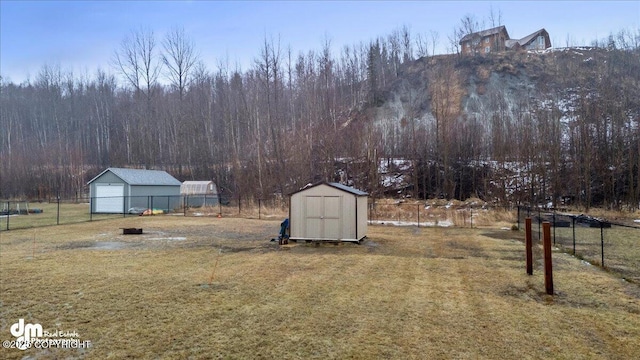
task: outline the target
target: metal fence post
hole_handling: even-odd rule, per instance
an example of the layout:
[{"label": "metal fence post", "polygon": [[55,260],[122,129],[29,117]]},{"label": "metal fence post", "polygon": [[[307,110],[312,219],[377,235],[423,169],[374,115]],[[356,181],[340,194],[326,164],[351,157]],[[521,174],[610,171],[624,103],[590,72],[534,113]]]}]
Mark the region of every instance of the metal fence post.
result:
[{"label": "metal fence post", "polygon": [[528,275],[533,275],[533,264],[532,243],[531,222],[531,218],[528,216],[525,220],[525,242],[526,264],[526,271]]},{"label": "metal fence post", "polygon": [[575,220],[576,220],[575,216],[572,216],[572,223],[573,241],[573,253],[574,257],[576,253],[576,241],[575,224]]},{"label": "metal fence post", "polygon": [[92,221],[93,209],[93,197],[91,197],[89,198],[90,202],[90,219],[88,220]]},{"label": "metal fence post", "polygon": [[470,228],[473,228],[473,209],[474,208],[470,207]]},{"label": "metal fence post", "polygon": [[259,219],[261,219],[261,199],[258,199],[258,211]]},{"label": "metal fence post", "polygon": [[60,196],[58,191],[57,198],[57,219],[56,224],[59,225],[60,223]]},{"label": "metal fence post", "polygon": [[7,218],[6,225],[6,229],[8,232],[9,228],[10,211],[10,201],[7,201],[7,215],[6,220]]},{"label": "metal fence post", "polygon": [[373,199],[373,200],[369,205],[369,215],[370,223],[375,220],[374,217],[375,211],[374,213],[375,199]]},{"label": "metal fence post", "polygon": [[552,262],[552,254],[550,234],[550,222],[543,222],[544,233],[543,242],[544,256],[545,278],[545,283],[546,293],[552,296],[554,292],[553,287]]},{"label": "metal fence post", "polygon": [[541,233],[542,235],[541,226],[542,226],[541,211],[539,207],[538,208],[538,240],[541,240]]},{"label": "metal fence post", "polygon": [[556,210],[554,209],[552,217],[553,221],[553,241],[554,247],[556,244]]},{"label": "metal fence post", "polygon": [[601,265],[604,269],[604,233],[603,228],[604,230],[604,225],[602,221],[600,221],[600,225],[601,241]]},{"label": "metal fence post", "polygon": [[417,217],[418,229],[420,226],[420,209],[421,205],[419,204],[417,204]]}]

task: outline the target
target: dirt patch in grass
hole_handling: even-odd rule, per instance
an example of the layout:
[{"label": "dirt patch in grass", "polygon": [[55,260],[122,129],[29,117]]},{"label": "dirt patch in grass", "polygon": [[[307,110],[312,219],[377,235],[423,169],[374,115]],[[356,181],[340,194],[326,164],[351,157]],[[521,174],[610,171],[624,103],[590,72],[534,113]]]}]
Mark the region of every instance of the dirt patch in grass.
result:
[{"label": "dirt patch in grass", "polygon": [[[166,217],[132,218],[47,228],[41,232],[30,230],[3,233],[0,241],[0,332],[4,341],[13,339],[8,328],[21,317],[46,329],[76,330],[82,339],[93,343],[87,350],[70,349],[28,350],[2,349],[2,359],[41,358],[172,358],[264,358],[303,359],[350,358],[360,359],[389,358],[499,358],[503,359],[584,358],[640,358],[640,302],[637,286],[561,252],[553,252],[555,296],[545,294],[540,248],[534,251],[534,276],[525,275],[524,247],[516,232],[494,229],[429,228],[370,226],[368,239],[362,244],[321,244],[293,243],[281,247],[268,240],[276,235],[281,221]],[[144,227],[145,235],[122,237],[120,227]]]}]

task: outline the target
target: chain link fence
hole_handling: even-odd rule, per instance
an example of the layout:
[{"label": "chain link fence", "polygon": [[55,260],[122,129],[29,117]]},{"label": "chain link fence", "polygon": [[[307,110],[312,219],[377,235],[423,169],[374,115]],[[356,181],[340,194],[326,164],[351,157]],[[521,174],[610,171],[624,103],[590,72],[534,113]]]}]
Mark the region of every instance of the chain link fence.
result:
[{"label": "chain link fence", "polygon": [[[640,283],[640,227],[631,223],[616,222],[584,215],[578,215],[527,207],[492,207],[485,204],[464,203],[384,200],[371,199],[369,205],[369,224],[382,224],[418,226],[469,227],[492,225],[498,222],[515,223],[519,230],[527,217],[533,218],[533,240],[541,245],[542,223],[548,220],[552,227],[552,240],[554,245],[594,265],[601,266],[620,274],[627,280]],[[54,199],[47,201],[30,202],[24,201],[0,201],[0,231],[110,219],[134,216],[151,216],[162,214],[181,216],[238,217],[250,219],[267,219],[280,220],[288,217],[288,199],[277,197],[265,199],[249,199],[238,197],[221,197],[213,195],[194,195],[190,196],[141,196],[133,197]]]},{"label": "chain link fence", "polygon": [[532,233],[534,244],[541,244],[542,228],[542,223],[548,221],[551,225],[551,233],[553,245],[591,264],[602,267],[620,274],[623,278],[640,284],[640,227],[622,222],[616,222],[584,215],[578,215],[527,207],[518,207],[518,227],[523,226],[526,218],[532,218]]},{"label": "chain link fence", "polygon": [[497,222],[515,222],[515,208],[488,205],[483,203],[448,201],[409,201],[382,199],[374,199],[369,201],[369,224],[385,224],[401,226],[435,227],[433,226],[448,227],[452,226],[472,228],[476,226],[482,226],[491,225]]},{"label": "chain link fence", "polygon": [[288,199],[276,196],[268,198],[247,198],[224,196],[214,198],[208,197],[198,197],[191,196],[183,198],[185,206],[183,212],[185,216],[233,217],[237,217],[249,219],[276,219],[281,220],[289,216],[289,206]]},{"label": "chain link fence", "polygon": [[288,217],[288,202],[280,197],[274,197],[266,199],[249,199],[226,197],[220,197],[216,195],[191,195],[187,196],[128,196],[81,198],[56,198],[43,201],[11,201],[5,200],[0,202],[0,231],[76,223],[106,219],[123,218],[135,216],[151,216],[163,214],[182,216],[239,217],[250,219],[283,219]]}]

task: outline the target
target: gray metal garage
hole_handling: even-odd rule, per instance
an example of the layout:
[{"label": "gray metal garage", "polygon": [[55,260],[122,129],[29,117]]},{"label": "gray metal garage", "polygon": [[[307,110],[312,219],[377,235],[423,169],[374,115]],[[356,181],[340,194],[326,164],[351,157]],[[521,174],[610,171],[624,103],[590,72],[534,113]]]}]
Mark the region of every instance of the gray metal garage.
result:
[{"label": "gray metal garage", "polygon": [[128,212],[132,209],[158,209],[170,211],[181,205],[180,189],[181,183],[165,171],[121,168],[108,168],[89,181],[92,213],[123,213]]},{"label": "gray metal garage", "polygon": [[359,242],[367,235],[367,219],[368,193],[337,183],[322,182],[304,188],[290,195],[290,240],[297,240],[348,241]]}]

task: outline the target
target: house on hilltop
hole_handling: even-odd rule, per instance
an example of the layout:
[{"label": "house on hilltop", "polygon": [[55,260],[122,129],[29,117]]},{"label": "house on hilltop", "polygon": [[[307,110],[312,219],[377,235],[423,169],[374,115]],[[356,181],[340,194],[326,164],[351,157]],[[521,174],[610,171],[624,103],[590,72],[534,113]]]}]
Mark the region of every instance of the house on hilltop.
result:
[{"label": "house on hilltop", "polygon": [[505,26],[501,26],[465,35],[459,42],[462,48],[462,54],[471,54],[486,53],[500,51],[504,51],[506,41],[510,39]]},{"label": "house on hilltop", "polygon": [[549,35],[547,31],[543,28],[519,40],[515,39],[511,39],[507,40],[506,45],[507,49],[517,50],[521,49],[528,50],[543,50],[551,47],[551,43]]},{"label": "house on hilltop", "polygon": [[552,46],[548,32],[544,28],[539,30],[520,39],[512,39],[510,38],[505,26],[499,26],[494,28],[480,31],[465,35],[459,42],[462,50],[462,54],[468,55],[477,54],[483,54],[508,50],[543,50]]}]

